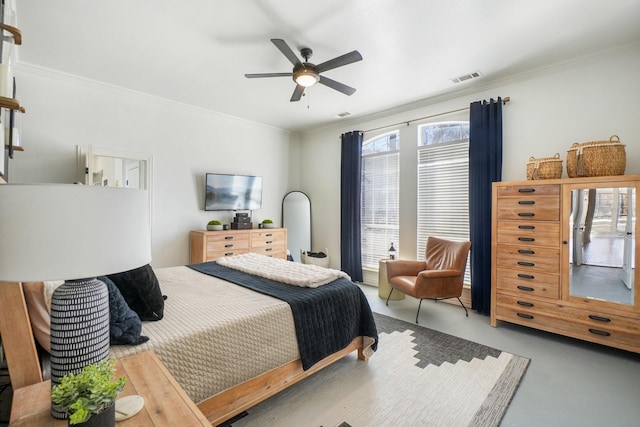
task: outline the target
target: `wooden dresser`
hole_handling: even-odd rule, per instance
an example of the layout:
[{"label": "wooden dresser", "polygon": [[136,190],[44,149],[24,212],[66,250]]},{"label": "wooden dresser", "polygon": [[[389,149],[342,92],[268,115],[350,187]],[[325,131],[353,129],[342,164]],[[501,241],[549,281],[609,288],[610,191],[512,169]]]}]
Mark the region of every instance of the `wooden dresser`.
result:
[{"label": "wooden dresser", "polygon": [[640,190],[640,175],[493,183],[492,267],[492,292],[491,325],[496,326],[499,320],[527,326],[631,351],[640,352],[640,293],[637,289],[638,276],[636,257],[639,246],[636,236],[638,229],[636,218],[638,207],[637,195]]},{"label": "wooden dresser", "polygon": [[190,232],[190,263],[194,264],[214,260],[224,256],[228,256],[251,252],[286,259],[287,245],[287,230],[283,228],[269,229],[232,230],[214,231],[195,230]]}]

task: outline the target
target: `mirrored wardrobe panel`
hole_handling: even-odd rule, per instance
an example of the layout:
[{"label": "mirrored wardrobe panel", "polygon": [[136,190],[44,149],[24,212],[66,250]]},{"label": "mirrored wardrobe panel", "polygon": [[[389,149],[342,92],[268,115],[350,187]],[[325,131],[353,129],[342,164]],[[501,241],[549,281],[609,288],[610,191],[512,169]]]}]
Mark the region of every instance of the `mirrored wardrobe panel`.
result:
[{"label": "mirrored wardrobe panel", "polygon": [[571,190],[571,211],[569,215],[569,258],[570,295],[573,296],[628,305],[634,305],[634,271],[635,259],[636,193],[634,187],[619,186],[598,188],[585,188],[575,188]]}]

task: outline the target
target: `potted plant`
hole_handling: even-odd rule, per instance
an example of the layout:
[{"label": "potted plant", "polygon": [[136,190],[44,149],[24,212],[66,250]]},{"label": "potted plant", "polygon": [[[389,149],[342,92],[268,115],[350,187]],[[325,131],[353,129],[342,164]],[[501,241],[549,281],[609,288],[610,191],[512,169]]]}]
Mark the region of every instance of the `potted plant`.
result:
[{"label": "potted plant", "polygon": [[223,228],[223,226],[221,222],[217,220],[212,220],[207,223],[207,230],[211,231],[218,230],[222,230]]},{"label": "potted plant", "polygon": [[262,227],[265,228],[274,228],[276,227],[272,220],[270,219],[264,219],[262,222]]},{"label": "potted plant", "polygon": [[69,414],[69,424],[83,424],[83,426],[115,426],[115,404],[116,396],[123,391],[126,381],[126,377],[121,377],[114,381],[115,371],[115,363],[111,360],[105,360],[87,366],[78,374],[70,373],[60,378],[60,383],[52,388],[51,395],[53,409],[59,412]]}]

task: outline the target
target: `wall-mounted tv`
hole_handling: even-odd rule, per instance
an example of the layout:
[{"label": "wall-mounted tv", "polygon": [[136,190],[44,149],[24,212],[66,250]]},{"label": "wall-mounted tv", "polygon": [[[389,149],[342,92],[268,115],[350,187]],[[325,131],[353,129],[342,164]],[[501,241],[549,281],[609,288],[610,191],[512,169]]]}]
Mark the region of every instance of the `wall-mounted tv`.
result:
[{"label": "wall-mounted tv", "polygon": [[262,194],[262,177],[258,176],[206,173],[205,180],[205,211],[234,210],[255,210],[261,208]]}]

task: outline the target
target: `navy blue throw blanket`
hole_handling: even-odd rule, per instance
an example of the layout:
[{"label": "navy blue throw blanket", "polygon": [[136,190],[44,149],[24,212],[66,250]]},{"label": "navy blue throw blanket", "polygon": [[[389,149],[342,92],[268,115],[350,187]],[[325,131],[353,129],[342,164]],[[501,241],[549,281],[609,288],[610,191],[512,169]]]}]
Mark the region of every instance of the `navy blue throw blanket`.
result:
[{"label": "navy blue throw blanket", "polygon": [[300,354],[304,370],[308,369],[323,358],[345,348],[358,336],[367,336],[376,339],[372,349],[377,350],[377,330],[373,316],[365,296],[356,284],[345,278],[341,278],[317,288],[298,287],[249,274],[222,266],[214,262],[188,265],[192,269],[285,301],[290,305],[293,315]]}]

